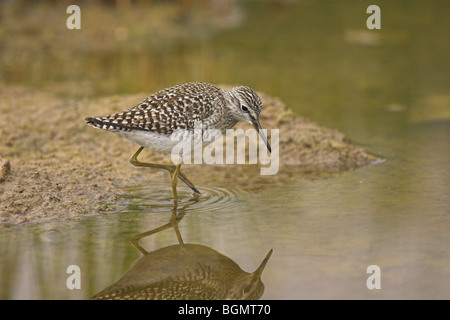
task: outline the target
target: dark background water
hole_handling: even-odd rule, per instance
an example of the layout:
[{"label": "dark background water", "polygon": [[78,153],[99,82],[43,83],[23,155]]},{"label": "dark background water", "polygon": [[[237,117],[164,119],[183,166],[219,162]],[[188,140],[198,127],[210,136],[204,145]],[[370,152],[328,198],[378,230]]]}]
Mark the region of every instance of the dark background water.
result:
[{"label": "dark background water", "polygon": [[[78,97],[154,91],[173,84],[195,80],[215,83],[245,84],[280,98],[298,114],[328,127],[335,128],[387,161],[327,179],[308,180],[300,177],[296,183],[252,193],[232,188],[206,189],[204,199],[187,207],[185,216],[179,225],[184,242],[209,246],[234,260],[246,271],[253,271],[271,248],[274,252],[263,274],[266,299],[352,298],[385,299],[448,298],[450,293],[450,227],[449,196],[450,129],[449,57],[449,1],[376,1],[381,8],[382,30],[368,30],[366,9],[373,1],[318,1],[246,2],[239,6],[233,5],[215,13],[222,26],[203,24],[204,14],[186,23],[191,31],[181,32],[179,27],[161,31],[143,45],[146,34],[132,23],[143,10],[108,8],[82,7],[82,31],[72,38],[42,22],[41,16],[65,22],[65,6],[27,6],[8,16],[2,14],[0,71],[2,83],[23,84],[67,96]],[[25,298],[66,299],[87,298],[116,281],[140,254],[128,242],[133,235],[160,226],[169,220],[172,210],[165,200],[165,191],[146,186],[133,186],[126,190],[129,211],[72,221],[19,226],[1,230],[0,298],[5,299]],[[167,230],[141,242],[149,251],[176,243],[174,232]],[[82,272],[82,290],[68,290],[65,286],[67,265],[79,265]],[[368,265],[378,265],[381,270],[381,290],[369,290],[366,286]],[[100,25],[105,11],[118,17],[110,25],[115,41],[107,42],[108,26]],[[15,32],[29,34],[23,41],[10,41]],[[12,26],[13,17],[23,15],[24,25]],[[61,40],[60,49],[54,49],[53,38]],[[159,28],[157,24],[145,27]]]}]

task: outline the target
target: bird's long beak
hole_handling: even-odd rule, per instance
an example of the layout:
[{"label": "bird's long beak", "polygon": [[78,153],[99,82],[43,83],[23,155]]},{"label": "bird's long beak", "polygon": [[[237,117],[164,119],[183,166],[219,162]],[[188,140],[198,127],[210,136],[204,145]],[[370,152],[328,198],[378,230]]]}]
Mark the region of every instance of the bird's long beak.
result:
[{"label": "bird's long beak", "polygon": [[273,249],[271,249],[268,253],[264,259],[261,264],[253,274],[259,277],[260,277],[271,255],[273,251]]},{"label": "bird's long beak", "polygon": [[252,120],[252,123],[255,128],[258,132],[261,137],[266,145],[270,153],[271,151],[271,147],[263,131],[258,119],[254,119],[256,120]]}]

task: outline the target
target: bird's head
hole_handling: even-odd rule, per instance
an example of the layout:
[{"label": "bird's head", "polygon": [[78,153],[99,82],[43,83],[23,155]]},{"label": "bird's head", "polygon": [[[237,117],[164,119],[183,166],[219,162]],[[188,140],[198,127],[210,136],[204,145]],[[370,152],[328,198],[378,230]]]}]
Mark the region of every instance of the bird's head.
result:
[{"label": "bird's head", "polygon": [[256,92],[252,89],[246,86],[233,87],[230,93],[233,98],[233,102],[232,111],[235,117],[239,121],[245,121],[253,125],[260,135],[267,147],[270,153],[271,152],[271,148],[259,122],[259,116],[263,108],[262,102],[260,98]]}]

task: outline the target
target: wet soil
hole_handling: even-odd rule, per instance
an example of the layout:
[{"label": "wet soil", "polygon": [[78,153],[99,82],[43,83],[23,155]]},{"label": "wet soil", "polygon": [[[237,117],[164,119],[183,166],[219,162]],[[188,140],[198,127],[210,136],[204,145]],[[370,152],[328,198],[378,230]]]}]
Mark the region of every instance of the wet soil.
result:
[{"label": "wet soil", "polygon": [[[0,89],[0,161],[2,176],[0,180],[0,226],[30,222],[42,222],[57,219],[74,219],[95,214],[106,214],[120,209],[124,204],[116,199],[125,192],[122,187],[149,184],[166,186],[169,182],[167,173],[145,168],[135,168],[127,161],[139,146],[115,134],[94,129],[85,124],[84,117],[103,115],[128,109],[143,100],[150,93],[82,99],[67,98],[21,86],[2,85]],[[379,161],[376,157],[365,152],[363,148],[354,145],[339,131],[322,127],[293,113],[282,101],[260,92],[264,107],[260,120],[263,127],[268,129],[279,128],[279,170],[276,175],[260,175],[260,165],[185,165],[182,170],[201,190],[202,186],[223,186],[231,188],[237,186],[253,191],[294,182],[300,179],[312,179],[328,177]],[[167,163],[171,162],[170,156],[145,150],[140,161]],[[237,124],[245,130],[251,127],[246,124]]]}]

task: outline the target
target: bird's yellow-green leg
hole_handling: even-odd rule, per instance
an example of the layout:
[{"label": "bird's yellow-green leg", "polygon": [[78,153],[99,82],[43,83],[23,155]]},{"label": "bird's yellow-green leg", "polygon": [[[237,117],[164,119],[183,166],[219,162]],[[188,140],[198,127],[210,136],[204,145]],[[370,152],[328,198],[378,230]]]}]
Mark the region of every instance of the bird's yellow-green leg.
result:
[{"label": "bird's yellow-green leg", "polygon": [[186,176],[180,170],[178,174],[179,179],[182,181],[193,190],[195,194],[200,194],[200,192]]},{"label": "bird's yellow-green leg", "polygon": [[[161,226],[151,230],[139,234],[134,236],[131,240],[132,245],[140,251],[145,255],[149,253],[138,243],[143,238],[162,231],[171,227],[174,229],[176,235],[179,242],[180,248],[184,253],[185,250],[184,243],[182,239],[180,231],[178,227],[178,222],[185,216],[184,207],[183,207],[178,214],[177,207],[177,203],[175,203],[173,208],[171,217],[169,222]],[[188,203],[189,205],[193,203]]]},{"label": "bird's yellow-green leg", "polygon": [[143,238],[155,233],[159,232],[168,228],[171,227],[171,223],[168,223],[164,225],[146,232],[136,235],[130,241],[132,245],[145,255],[148,254],[148,250],[147,252],[139,243],[139,241]]},{"label": "bird's yellow-green leg", "polygon": [[174,202],[177,203],[178,201],[177,191],[176,188],[178,180],[178,178],[181,166],[181,163],[177,165],[176,166],[174,173],[173,173],[171,181],[172,189],[174,197]]},{"label": "bird's yellow-green leg", "polygon": [[[177,169],[177,166],[171,165],[157,164],[140,162],[137,158],[138,156],[144,148],[145,147],[140,147],[137,151],[130,159],[130,163],[135,166],[140,167],[147,167],[166,170],[171,174],[172,184],[173,186],[174,176],[175,178],[175,173],[178,169],[178,171],[176,175],[177,180],[178,178],[182,181],[188,186],[196,193],[200,194],[200,192],[194,185],[180,170],[180,168]],[[175,192],[174,195],[175,197]]]}]

